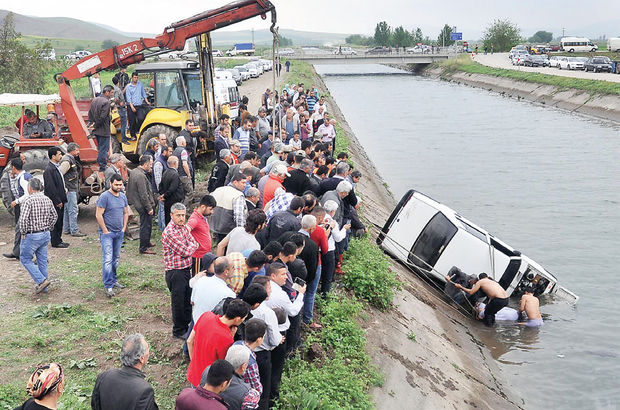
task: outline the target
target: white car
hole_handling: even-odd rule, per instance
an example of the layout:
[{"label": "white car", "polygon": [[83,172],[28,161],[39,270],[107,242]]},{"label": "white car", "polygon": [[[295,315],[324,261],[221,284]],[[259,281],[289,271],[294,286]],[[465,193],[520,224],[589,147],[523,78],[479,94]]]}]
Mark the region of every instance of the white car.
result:
[{"label": "white car", "polygon": [[558,66],[559,69],[580,70],[584,70],[584,65],[583,61],[578,58],[574,57],[559,57],[559,61]]},{"label": "white car", "polygon": [[279,55],[291,55],[295,54],[295,51],[291,48],[282,48],[284,49],[280,49],[278,52]]},{"label": "white car", "polygon": [[553,56],[549,58],[549,66],[552,67],[558,67],[559,63],[560,56]]},{"label": "white car", "polygon": [[213,50],[212,55],[215,57],[222,57],[224,56],[222,51],[215,49],[217,50]]},{"label": "white car", "polygon": [[262,65],[259,64],[254,62],[249,62],[251,63],[246,63],[245,65],[248,69],[253,68],[257,71],[259,76],[262,75],[264,70],[263,69]]},{"label": "white car", "polygon": [[250,78],[250,74],[248,70],[245,66],[241,66],[242,65],[238,66],[233,67],[238,70],[240,72],[243,81],[247,80]]},{"label": "white car", "polygon": [[334,50],[333,54],[340,55],[357,55],[357,52],[350,47],[339,47],[339,48]]},{"label": "white car", "polygon": [[257,78],[259,77],[259,73],[257,69],[254,67],[246,67],[247,70],[251,78]]},{"label": "white car", "polygon": [[259,61],[265,68],[266,66],[266,71],[268,71],[272,70],[272,60],[262,59],[259,60]]},{"label": "white car", "polygon": [[413,54],[423,53],[424,51],[424,49],[420,46],[416,46],[412,47],[406,48],[406,53],[415,53]]}]

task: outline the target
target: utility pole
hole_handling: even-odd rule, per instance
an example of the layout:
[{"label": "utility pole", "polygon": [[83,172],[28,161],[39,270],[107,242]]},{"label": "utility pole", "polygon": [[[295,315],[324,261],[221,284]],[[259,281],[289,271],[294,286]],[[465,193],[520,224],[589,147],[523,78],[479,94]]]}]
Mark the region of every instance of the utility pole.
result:
[{"label": "utility pole", "polygon": [[251,29],[252,37],[252,43],[254,46],[254,28]]},{"label": "utility pole", "polygon": [[562,33],[562,37],[565,37],[565,29],[563,26],[562,30],[563,34]]}]

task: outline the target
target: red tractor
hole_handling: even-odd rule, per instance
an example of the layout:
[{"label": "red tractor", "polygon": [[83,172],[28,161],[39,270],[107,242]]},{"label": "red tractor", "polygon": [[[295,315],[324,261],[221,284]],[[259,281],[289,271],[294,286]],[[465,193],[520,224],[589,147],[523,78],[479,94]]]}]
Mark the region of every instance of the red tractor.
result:
[{"label": "red tractor", "polygon": [[[75,142],[80,146],[80,159],[82,166],[82,177],[79,202],[88,203],[91,196],[99,195],[104,189],[104,182],[101,178],[97,161],[97,145],[87,125],[87,113],[90,107],[90,100],[76,100],[70,84],[71,80],[87,77],[104,70],[113,70],[128,66],[165,53],[183,50],[188,39],[197,37],[201,91],[197,102],[195,93],[191,112],[184,112],[185,116],[191,118],[208,137],[212,138],[214,129],[217,125],[213,88],[213,59],[209,32],[259,15],[265,20],[267,12],[271,13],[271,31],[276,36],[276,10],[269,0],[241,0],[191,17],[174,23],[165,28],[162,34],[154,38],[143,38],[84,57],[62,73],[54,76],[59,88],[59,95],[39,96],[39,100],[29,100],[29,94],[7,99],[7,105],[22,106],[22,118],[25,106],[36,105],[37,115],[39,110],[39,105],[47,105],[55,126],[55,131],[51,138],[25,138],[22,133],[23,127],[19,128],[19,137],[3,137],[0,141],[0,169],[5,168],[0,181],[4,200],[8,181],[8,159],[16,149],[26,156],[26,170],[37,175],[44,170],[48,162],[47,149],[52,146],[65,147],[64,143]],[[138,148],[143,148],[145,141],[138,141],[137,154],[141,153]],[[0,98],[0,105],[3,97],[12,95],[2,94]]]}]

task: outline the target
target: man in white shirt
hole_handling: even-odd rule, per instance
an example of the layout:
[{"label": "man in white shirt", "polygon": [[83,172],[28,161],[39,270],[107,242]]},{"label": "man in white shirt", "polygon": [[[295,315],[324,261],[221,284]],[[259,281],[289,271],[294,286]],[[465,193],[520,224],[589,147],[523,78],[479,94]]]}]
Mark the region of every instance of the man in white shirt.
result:
[{"label": "man in white shirt", "polygon": [[216,259],[214,263],[214,267],[215,275],[210,277],[205,276],[198,279],[193,285],[191,297],[191,301],[193,305],[192,317],[195,324],[202,314],[211,310],[223,299],[227,297],[237,297],[233,290],[228,287],[226,281],[230,275],[230,262],[228,258],[224,256]]},{"label": "man in white shirt", "polygon": [[[301,286],[294,283],[293,288],[298,292],[293,302],[281,287],[286,283],[287,277],[287,268],[282,262],[275,262],[270,264],[267,270],[267,275],[270,279],[271,289],[271,294],[265,303],[273,309],[280,308],[284,310],[287,316],[284,323],[279,325],[280,332],[286,332],[290,326],[289,316],[293,317],[299,314],[303,306],[304,300],[304,294],[306,290],[306,285]],[[272,367],[271,378],[271,395],[270,399],[273,403],[277,398],[286,354],[286,341],[271,351],[271,363]]]},{"label": "man in white shirt", "polygon": [[252,317],[263,320],[267,324],[267,329],[261,345],[255,349],[257,364],[259,369],[260,379],[263,389],[259,405],[261,409],[267,408],[270,400],[272,389],[271,383],[272,377],[272,369],[271,352],[280,346],[285,345],[285,340],[279,330],[278,320],[274,311],[266,304],[271,294],[271,283],[269,277],[260,275],[253,278],[252,284],[259,284],[263,286],[268,294],[267,299],[256,308],[251,311]]}]

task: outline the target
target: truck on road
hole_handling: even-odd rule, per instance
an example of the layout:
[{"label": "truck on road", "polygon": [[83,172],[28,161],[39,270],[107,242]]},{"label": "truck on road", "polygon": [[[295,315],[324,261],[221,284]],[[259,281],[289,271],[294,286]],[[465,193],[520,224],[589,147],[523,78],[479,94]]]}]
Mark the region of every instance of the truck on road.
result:
[{"label": "truck on road", "polygon": [[234,45],[235,46],[226,52],[227,56],[245,55],[249,56],[254,54],[255,51],[253,43],[238,43]]}]

